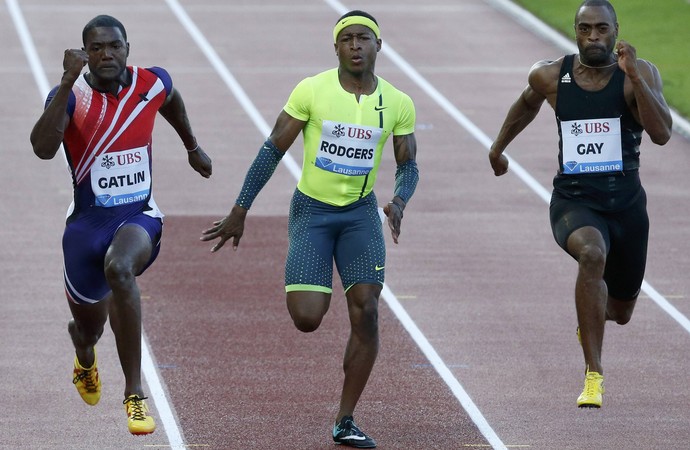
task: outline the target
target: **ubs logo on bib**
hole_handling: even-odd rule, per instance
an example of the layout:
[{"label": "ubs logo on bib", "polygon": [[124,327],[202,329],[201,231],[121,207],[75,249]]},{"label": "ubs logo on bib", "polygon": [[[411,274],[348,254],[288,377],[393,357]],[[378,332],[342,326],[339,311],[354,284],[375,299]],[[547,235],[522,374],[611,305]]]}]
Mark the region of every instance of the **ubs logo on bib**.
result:
[{"label": "ubs logo on bib", "polygon": [[583,133],[582,126],[578,123],[576,122],[572,124],[571,130],[571,134],[575,136],[577,136]]},{"label": "ubs logo on bib", "polygon": [[106,168],[107,169],[108,169],[112,168],[115,164],[113,157],[108,155],[105,155],[101,164],[101,166]]},{"label": "ubs logo on bib", "polygon": [[332,132],[332,133],[335,137],[339,138],[345,135],[345,133],[343,125],[339,124],[337,124]]}]

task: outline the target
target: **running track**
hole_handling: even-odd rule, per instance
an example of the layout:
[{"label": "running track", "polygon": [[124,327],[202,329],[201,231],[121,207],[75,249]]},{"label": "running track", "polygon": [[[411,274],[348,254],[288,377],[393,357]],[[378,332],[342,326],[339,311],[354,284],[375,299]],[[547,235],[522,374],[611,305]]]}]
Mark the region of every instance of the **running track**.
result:
[{"label": "running track", "polygon": [[[509,12],[511,5],[500,0],[433,1],[393,0],[340,4],[333,0],[244,2],[208,1],[127,1],[95,7],[87,1],[6,0],[0,7],[2,103],[2,168],[2,301],[0,320],[3,407],[0,416],[0,447],[9,449],[276,448],[332,448],[328,429],[337,408],[347,324],[343,295],[336,295],[322,328],[309,336],[295,331],[284,308],[282,286],[287,207],[296,180],[288,164],[278,170],[254,206],[240,250],[209,254],[210,246],[197,241],[201,230],[228,211],[251,160],[296,81],[336,64],[329,38],[334,20],[345,10],[363,6],[380,20],[385,49],[376,65],[379,74],[413,96],[417,109],[421,183],[405,217],[399,246],[389,240],[387,286],[381,305],[382,351],[355,416],[384,449],[526,448],[533,449],[683,449],[690,440],[689,344],[690,186],[685,171],[690,165],[690,143],[678,132],[664,148],[643,142],[643,181],[648,193],[652,231],[645,289],[632,322],[624,327],[608,325],[604,351],[607,390],[602,411],[580,411],[573,405],[582,383],[582,356],[574,335],[576,324],[572,296],[576,266],[551,240],[545,199],[555,167],[556,132],[552,112],[546,106],[533,125],[510,146],[513,174],[495,179],[486,160],[486,147],[521,89],[531,63],[563,54],[570,44],[542,35],[542,27]],[[121,402],[123,381],[109,329],[98,349],[105,394],[97,407],[83,405],[70,384],[71,346],[65,329],[69,316],[62,293],[60,242],[64,212],[71,195],[68,175],[60,158],[44,163],[33,156],[27,139],[40,111],[46,90],[60,79],[63,49],[79,45],[82,26],[99,12],[115,15],[126,25],[131,45],[130,64],[166,66],[184,97],[199,141],[214,159],[214,177],[204,181],[188,168],[183,148],[163,119],[156,130],[156,200],[167,215],[164,245],[157,263],[141,279],[148,355],[146,375],[160,429],[152,436],[137,438],[126,433]],[[382,200],[392,191],[393,159],[388,151],[377,190]],[[298,142],[291,153],[300,167]],[[624,37],[626,17],[619,17]]]}]

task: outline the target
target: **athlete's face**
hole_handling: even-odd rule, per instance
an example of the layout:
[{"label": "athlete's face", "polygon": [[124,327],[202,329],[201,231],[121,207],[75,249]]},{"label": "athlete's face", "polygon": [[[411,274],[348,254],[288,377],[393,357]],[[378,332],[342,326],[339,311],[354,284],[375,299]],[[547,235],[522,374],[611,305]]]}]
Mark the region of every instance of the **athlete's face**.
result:
[{"label": "athlete's face", "polygon": [[108,85],[113,82],[124,82],[126,74],[126,63],[129,52],[129,45],[125,40],[120,29],[116,27],[95,27],[88,32],[86,36],[84,49],[88,55],[88,66],[92,77],[91,81],[95,84],[102,86]]},{"label": "athlete's face", "polygon": [[618,25],[615,20],[609,9],[603,6],[589,6],[581,8],[576,18],[575,29],[578,48],[582,61],[590,65],[597,65],[609,63],[612,51],[613,53],[618,33]]},{"label": "athlete's face", "polygon": [[339,34],[336,41],[335,46],[336,55],[338,56],[340,68],[344,69],[354,74],[358,74],[373,70],[375,63],[377,53],[381,48],[381,40],[376,38],[376,36],[371,29],[363,25],[356,24],[344,28]]}]

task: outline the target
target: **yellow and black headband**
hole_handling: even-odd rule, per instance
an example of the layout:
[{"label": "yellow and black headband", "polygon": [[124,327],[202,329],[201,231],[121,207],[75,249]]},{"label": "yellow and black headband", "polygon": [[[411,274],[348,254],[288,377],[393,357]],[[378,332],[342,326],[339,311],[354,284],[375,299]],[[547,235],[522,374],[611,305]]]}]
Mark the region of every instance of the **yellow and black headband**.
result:
[{"label": "yellow and black headband", "polygon": [[380,32],[379,28],[376,23],[372,20],[366,17],[362,16],[349,16],[339,21],[335,26],[333,32],[334,43],[337,42],[337,38],[340,32],[346,27],[353,25],[362,25],[367,27],[371,29],[374,33],[377,39],[380,39]]}]

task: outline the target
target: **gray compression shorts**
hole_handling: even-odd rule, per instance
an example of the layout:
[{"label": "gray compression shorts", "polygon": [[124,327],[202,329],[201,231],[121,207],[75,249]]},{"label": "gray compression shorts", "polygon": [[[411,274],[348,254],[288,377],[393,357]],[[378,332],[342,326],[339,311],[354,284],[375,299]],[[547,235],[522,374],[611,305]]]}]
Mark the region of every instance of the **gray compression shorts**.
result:
[{"label": "gray compression shorts", "polygon": [[323,203],[295,190],[291,204],[288,225],[289,244],[285,270],[285,284],[286,292],[297,291],[314,291],[332,293],[333,265],[334,260],[343,286],[346,291],[355,284],[384,284],[385,244],[376,198],[373,192],[347,206],[334,206]]}]

